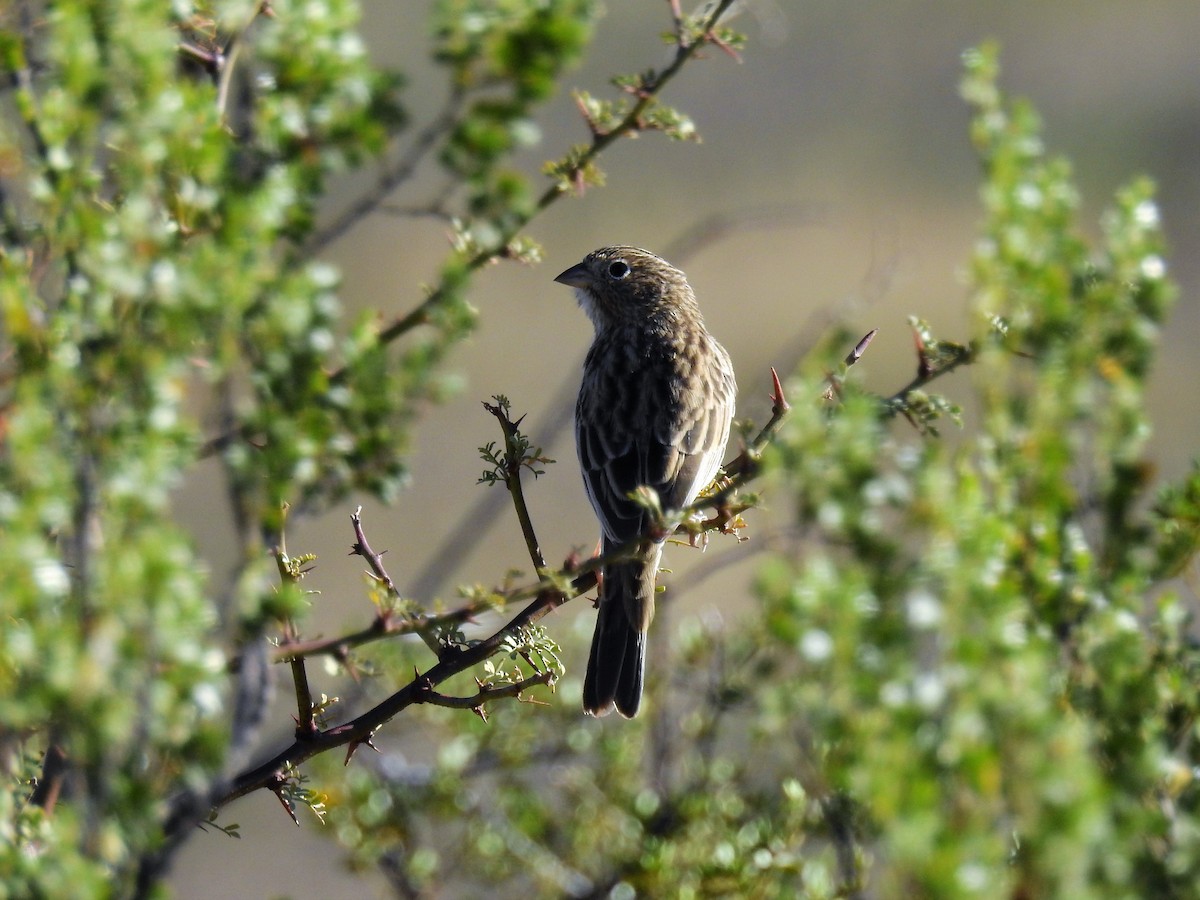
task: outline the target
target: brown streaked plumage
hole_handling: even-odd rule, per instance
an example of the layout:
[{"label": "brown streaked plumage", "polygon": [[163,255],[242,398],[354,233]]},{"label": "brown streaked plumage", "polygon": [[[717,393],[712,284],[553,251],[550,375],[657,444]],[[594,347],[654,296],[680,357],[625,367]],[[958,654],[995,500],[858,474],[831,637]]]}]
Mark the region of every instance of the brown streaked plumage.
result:
[{"label": "brown streaked plumage", "polygon": [[[718,473],[728,438],[736,394],[734,373],[727,353],[705,328],[695,297],[683,273],[653,253],[634,247],[620,246],[598,249],[554,279],[576,289],[577,299],[594,324],[595,336],[585,362],[576,412],[577,449],[586,491],[601,525],[603,553],[644,535],[650,519],[646,511],[627,496],[643,484],[655,489],[665,510],[686,507]],[[661,539],[637,559],[605,566],[597,621],[584,684],[584,709],[592,715],[604,715],[614,709],[627,718],[638,714],[643,688],[647,630],[653,616],[655,580],[662,549]]]}]

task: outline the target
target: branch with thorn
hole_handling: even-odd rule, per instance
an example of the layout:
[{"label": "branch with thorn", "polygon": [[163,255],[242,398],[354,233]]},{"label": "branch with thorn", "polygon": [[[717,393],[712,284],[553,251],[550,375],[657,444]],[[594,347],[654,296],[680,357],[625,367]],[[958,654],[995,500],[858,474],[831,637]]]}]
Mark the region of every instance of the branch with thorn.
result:
[{"label": "branch with thorn", "polygon": [[[493,700],[516,697],[519,701],[528,690],[539,685],[552,686],[558,675],[552,661],[549,665],[534,658],[534,653],[546,658],[543,645],[530,650],[529,628],[551,611],[596,587],[598,573],[605,565],[636,553],[643,540],[635,540],[609,553],[577,563],[571,558],[560,568],[549,572],[544,565],[535,582],[505,591],[502,596],[505,605],[529,601],[508,623],[485,639],[467,644],[440,645],[437,662],[379,704],[348,722],[323,729],[317,726],[307,682],[297,685],[301,722],[313,721],[313,729],[298,729],[294,743],[263,763],[238,775],[217,803],[218,808],[261,787],[275,790],[282,776],[313,757],[336,747],[347,747],[347,764],[359,746],[369,746],[378,728],[411,705],[423,703],[473,709]],[[483,685],[473,697],[448,697],[435,690],[440,684],[500,653],[519,654],[534,670],[534,675]],[[293,662],[293,672],[304,673],[303,660],[307,655],[348,653],[351,647],[387,636],[391,624],[379,616],[371,627],[355,634],[306,645],[294,638],[279,647],[276,654]],[[757,475],[755,467],[743,463],[734,475],[727,474],[717,492],[678,511],[668,511],[666,524],[673,530],[704,508],[727,506],[737,489]],[[778,376],[773,373],[773,417],[739,459],[760,450],[772,438],[788,408]],[[355,534],[354,553],[364,556],[380,584],[392,584],[382,564],[381,555],[370,548],[359,510],[352,517]],[[518,428],[520,419],[513,423],[504,407],[497,403],[494,413],[507,433]],[[531,556],[537,547],[536,537],[531,537]],[[519,502],[520,491],[513,491],[514,502]],[[432,616],[422,622],[439,621]],[[421,631],[415,625],[406,631]],[[463,616],[462,610],[449,615]]]},{"label": "branch with thorn", "polygon": [[[421,703],[472,710],[486,720],[486,703],[505,698],[531,702],[526,692],[538,686],[553,686],[558,676],[557,658],[546,664],[543,649],[531,650],[530,627],[555,609],[595,588],[602,567],[635,555],[654,534],[677,532],[694,538],[712,531],[729,531],[734,518],[747,507],[738,501],[736,492],[758,476],[762,451],[773,441],[791,408],[776,370],[771,370],[771,418],[725,468],[713,490],[682,510],[658,510],[647,536],[581,562],[572,557],[556,570],[546,566],[524,501],[519,472],[543,459],[520,432],[521,419],[512,420],[507,400],[498,396],[486,408],[500,423],[506,446],[502,454],[492,451],[493,479],[505,483],[513,499],[538,576],[537,581],[496,592],[501,606],[528,603],[510,621],[485,639],[468,643],[436,643],[437,663],[424,671],[415,671],[411,681],[371,709],[340,725],[320,729],[314,717],[312,729],[297,730],[296,741],[273,757],[236,777],[217,806],[264,787],[278,792],[279,779],[305,761],[335,747],[346,747],[347,765],[359,746],[373,747],[372,738],[381,726],[410,706]],[[277,656],[294,662],[310,655],[331,654],[344,661],[352,647],[395,634],[416,632],[427,638],[437,626],[469,620],[481,608],[471,606],[440,616],[420,616],[398,623],[382,611],[370,628],[338,638],[305,644],[294,637],[278,647]],[[441,683],[502,653],[523,658],[533,670],[533,675],[516,675],[491,669],[499,681],[476,678],[477,692],[470,696],[455,697],[436,690]],[[382,563],[382,554],[370,549],[359,510],[352,516],[355,538],[352,552],[367,559],[373,578],[395,598],[395,586]],[[844,373],[864,356],[877,332],[872,330],[844,357],[842,370],[831,377],[823,398],[835,398]],[[968,354],[950,352],[923,378],[931,380],[970,360]],[[302,720],[314,708],[306,685],[297,685]],[[714,510],[708,518],[696,516],[705,510]]]}]

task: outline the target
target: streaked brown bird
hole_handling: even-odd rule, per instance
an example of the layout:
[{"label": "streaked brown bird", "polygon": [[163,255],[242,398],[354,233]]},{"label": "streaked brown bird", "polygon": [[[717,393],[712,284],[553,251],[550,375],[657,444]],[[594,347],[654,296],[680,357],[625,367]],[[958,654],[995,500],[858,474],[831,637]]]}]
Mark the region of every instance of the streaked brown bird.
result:
[{"label": "streaked brown bird", "polygon": [[[575,288],[578,301],[594,324],[595,336],[585,362],[576,411],[576,444],[586,490],[602,530],[602,552],[608,553],[646,534],[652,517],[628,495],[642,485],[655,489],[664,509],[679,509],[691,503],[717,474],[724,454],[735,404],[735,378],[728,354],[706,329],[693,292],[683,273],[656,255],[637,247],[620,246],[598,249],[554,280]],[[614,709],[629,719],[637,714],[643,693],[647,630],[654,614],[655,580],[665,535],[634,559],[604,566],[599,609],[584,685],[583,702],[586,713],[601,716]]]}]

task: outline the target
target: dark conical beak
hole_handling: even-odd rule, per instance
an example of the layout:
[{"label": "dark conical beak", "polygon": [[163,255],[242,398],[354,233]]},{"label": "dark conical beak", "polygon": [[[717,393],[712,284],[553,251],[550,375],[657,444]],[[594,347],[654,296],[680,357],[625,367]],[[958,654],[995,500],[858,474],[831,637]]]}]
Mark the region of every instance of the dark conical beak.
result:
[{"label": "dark conical beak", "polygon": [[569,286],[577,288],[586,288],[591,282],[591,278],[587,269],[583,263],[579,263],[566,270],[557,276],[553,281]]}]

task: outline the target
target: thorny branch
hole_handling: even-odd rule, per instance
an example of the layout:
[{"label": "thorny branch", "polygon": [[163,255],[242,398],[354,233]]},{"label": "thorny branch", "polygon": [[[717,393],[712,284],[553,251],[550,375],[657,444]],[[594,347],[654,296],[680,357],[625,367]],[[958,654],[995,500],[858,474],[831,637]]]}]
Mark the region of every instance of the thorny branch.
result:
[{"label": "thorny branch", "polygon": [[486,721],[485,702],[502,698],[520,698],[523,692],[535,686],[545,686],[553,683],[556,676],[552,670],[540,672],[514,683],[495,685],[478,682],[479,691],[471,697],[456,697],[444,695],[432,690],[426,692],[422,702],[447,708],[470,709]]},{"label": "thorny branch", "polygon": [[[297,710],[296,721],[296,734],[298,738],[314,733],[318,730],[315,719],[315,709],[307,675],[306,664],[304,657],[295,656],[289,660],[296,699]],[[285,584],[296,586],[303,574],[302,566],[308,560],[291,558],[287,553],[283,537],[275,554],[276,561],[281,581]],[[284,623],[284,638],[292,637],[294,627],[290,620]]]},{"label": "thorny branch", "polygon": [[[334,747],[347,746],[347,763],[359,746],[369,745],[376,730],[409,706],[421,703],[474,710],[482,716],[486,701],[522,696],[522,692],[539,685],[553,685],[555,671],[536,669],[533,675],[510,684],[492,685],[477,681],[479,692],[469,697],[451,697],[435,690],[438,685],[512,646],[510,638],[557,608],[596,587],[598,573],[604,566],[639,552],[651,537],[644,537],[578,564],[569,561],[557,570],[549,572],[542,561],[536,582],[497,592],[504,606],[529,601],[510,621],[487,638],[466,645],[429,641],[434,629],[451,622],[464,621],[480,609],[474,605],[440,616],[414,618],[394,626],[387,613],[381,613],[370,628],[341,638],[305,643],[294,640],[277,648],[277,656],[295,663],[310,655],[331,654],[345,662],[350,648],[394,633],[420,633],[439,655],[437,663],[368,711],[346,723],[322,730],[314,723],[311,729],[298,728],[293,744],[265,762],[238,775],[214,805],[218,808],[261,787],[275,790],[282,776],[307,760]],[[714,530],[727,531],[729,522],[745,507],[734,499],[738,490],[757,477],[762,450],[775,438],[790,408],[777,373],[772,369],[771,417],[737,457],[728,464],[715,492],[681,510],[660,512],[648,534],[681,532],[695,535]],[[357,510],[352,518],[356,537],[353,552],[367,559],[375,578],[394,594],[395,588],[378,555],[370,548]],[[842,362],[847,369],[861,359],[875,334],[874,330],[863,337]],[[506,408],[498,404],[488,409],[498,418],[509,442],[519,422],[508,419]],[[541,557],[531,523],[528,527],[531,554],[537,562]],[[931,380],[963,362],[956,359],[927,375]],[[716,513],[696,524],[695,514],[711,507]],[[525,456],[516,452],[509,461],[518,471]],[[518,508],[524,500],[518,487],[512,494]],[[508,443],[509,452],[519,449]]]},{"label": "thorny branch", "polygon": [[[510,494],[534,569],[539,575],[546,570],[547,565],[534,529],[521,482],[521,470],[531,461],[525,453],[526,447],[522,446],[519,426],[524,417],[514,422],[508,417],[508,403],[498,396],[495,404],[484,403],[484,408],[499,420],[505,443],[503,460],[503,480]],[[536,450],[533,462],[549,462],[538,456],[541,450]],[[535,477],[539,470],[534,469]]]},{"label": "thorny branch", "polygon": [[[373,580],[385,589],[386,599],[380,606],[374,622],[367,631],[372,633],[369,639],[387,633],[401,633],[399,629],[391,629],[393,617],[401,598],[395,584],[382,563],[382,553],[376,553],[370,546],[361,523],[361,506],[352,514],[351,519],[356,539],[351,548],[351,555],[358,555],[367,560]],[[439,646],[432,620],[426,619],[417,622],[409,620],[413,626],[407,629],[409,633],[417,633],[432,651],[438,652]],[[333,655],[339,656],[344,662],[348,656],[349,645],[344,640],[332,646]]]},{"label": "thorny branch", "polygon": [[[293,744],[267,761],[234,778],[227,792],[215,804],[219,807],[257,789],[277,784],[282,772],[334,747],[349,746],[348,760],[358,746],[368,743],[377,728],[414,703],[433,703],[474,709],[487,700],[519,695],[521,688],[550,683],[552,673],[541,673],[514,685],[490,687],[471,698],[448,698],[433,690],[441,683],[504,650],[510,637],[565,603],[591,590],[597,584],[597,572],[605,565],[636,553],[648,538],[643,538],[577,565],[569,564],[554,572],[543,572],[537,581],[502,593],[506,605],[531,600],[525,608],[489,637],[466,646],[456,644],[441,646],[436,664],[370,710],[347,723],[326,729],[298,730]],[[672,531],[700,510],[716,506],[721,528],[729,515],[721,516],[737,489],[756,476],[756,467],[746,465],[739,473],[726,478],[720,491],[679,511],[667,511],[653,529]],[[776,414],[759,435],[763,444],[771,438],[788,407],[778,377],[774,377]],[[347,648],[360,639],[355,635],[312,646],[312,652],[333,653],[332,648]],[[377,563],[379,555],[370,550],[359,521],[355,523],[356,551]],[[305,659],[304,646],[295,642],[287,645],[286,656],[292,662]],[[361,642],[385,636],[378,622],[364,633]]]}]

